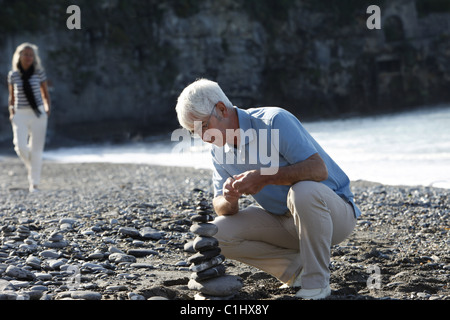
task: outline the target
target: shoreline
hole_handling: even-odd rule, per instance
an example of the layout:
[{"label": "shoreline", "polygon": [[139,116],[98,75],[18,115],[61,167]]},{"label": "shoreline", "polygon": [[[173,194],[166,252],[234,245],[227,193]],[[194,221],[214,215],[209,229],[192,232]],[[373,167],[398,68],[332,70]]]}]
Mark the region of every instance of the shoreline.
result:
[{"label": "shoreline", "polygon": [[[123,300],[162,298],[170,300],[192,300],[196,293],[186,288],[190,273],[186,260],[191,254],[184,251],[184,244],[192,238],[189,218],[195,211],[195,199],[200,189],[211,202],[212,192],[209,170],[139,164],[81,163],[61,163],[45,161],[42,174],[42,191],[28,194],[25,169],[18,158],[0,158],[0,245],[0,283],[9,284],[9,291],[0,286],[0,297],[50,300],[75,299],[67,270],[68,266],[74,266],[81,271],[81,279],[75,291],[89,292],[82,299]],[[332,296],[327,300],[450,300],[449,275],[450,271],[450,243],[449,239],[450,219],[449,190],[440,188],[416,186],[390,186],[367,181],[351,181],[355,199],[363,214],[350,238],[332,248],[332,258],[330,263]],[[279,289],[280,283],[270,275],[236,261],[226,260],[227,272],[241,277],[245,283],[235,300],[294,300],[295,289]],[[150,227],[159,231],[159,239],[143,239],[124,233],[125,228],[139,229]],[[378,265],[381,275],[380,289],[372,288],[368,282],[371,275],[367,270]],[[108,257],[117,250],[135,257],[135,262],[113,261]],[[7,269],[12,266],[25,271],[29,278],[16,277]],[[253,203],[251,199],[245,197],[240,201],[243,206]],[[49,240],[57,235],[62,238],[59,244]],[[48,257],[42,253],[55,251],[58,256]]]},{"label": "shoreline", "polygon": [[[99,161],[61,161],[44,158],[44,163],[62,165],[89,165],[98,166],[102,165],[135,166],[163,167],[171,167],[189,170],[211,171],[212,170],[204,167],[195,168],[191,166],[175,166],[160,164],[154,164],[141,162],[131,163],[121,162]],[[369,187],[378,186],[385,186],[397,188],[428,188],[439,189],[450,192],[450,187],[443,187],[431,185],[411,184],[413,185],[403,184],[392,184],[361,179],[350,180],[351,186],[365,186]],[[3,162],[17,162],[21,163],[14,151],[6,152],[4,150],[0,150],[0,164]],[[443,182],[448,183],[443,180],[439,180],[432,183],[434,184],[438,184]]]}]

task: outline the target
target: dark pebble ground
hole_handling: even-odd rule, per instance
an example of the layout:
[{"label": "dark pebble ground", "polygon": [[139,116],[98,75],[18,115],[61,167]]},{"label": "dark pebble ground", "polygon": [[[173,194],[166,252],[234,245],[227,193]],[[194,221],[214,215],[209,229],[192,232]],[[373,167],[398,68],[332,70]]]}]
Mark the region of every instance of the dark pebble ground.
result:
[{"label": "dark pebble ground", "polygon": [[[16,157],[0,158],[0,300],[60,300],[64,299],[111,300],[143,300],[152,299],[191,300],[197,294],[186,287],[191,273],[186,261],[192,254],[184,250],[184,245],[195,237],[189,230],[191,224],[190,218],[195,212],[195,200],[201,191],[207,199],[212,200],[212,189],[209,170],[129,164],[65,164],[49,162],[44,163],[41,191],[37,193],[28,193],[24,167]],[[449,190],[426,187],[389,186],[356,180],[352,185],[356,200],[363,213],[352,235],[342,243],[332,248],[331,277],[332,300],[450,300],[450,242],[449,238],[450,222]],[[234,299],[245,300],[293,300],[296,289],[279,289],[280,283],[270,275],[232,260],[225,260],[227,273],[240,276],[244,285]],[[251,199],[242,199],[242,206],[251,203]]]}]

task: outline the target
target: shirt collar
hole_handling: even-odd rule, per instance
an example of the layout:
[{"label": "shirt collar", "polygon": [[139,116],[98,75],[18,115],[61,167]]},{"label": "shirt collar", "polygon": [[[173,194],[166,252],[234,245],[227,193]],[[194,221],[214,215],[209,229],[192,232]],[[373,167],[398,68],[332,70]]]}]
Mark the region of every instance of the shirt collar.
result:
[{"label": "shirt collar", "polygon": [[[244,139],[240,141],[240,144],[238,148],[240,151],[245,144],[249,144],[254,139],[254,135],[253,130],[248,130],[253,128],[252,127],[251,117],[246,110],[243,110],[235,106],[234,107],[234,108],[237,112],[237,114],[239,122],[239,127],[242,131],[247,133],[248,134],[244,135]],[[225,143],[224,148],[224,152],[228,152],[234,149],[234,146]]]}]

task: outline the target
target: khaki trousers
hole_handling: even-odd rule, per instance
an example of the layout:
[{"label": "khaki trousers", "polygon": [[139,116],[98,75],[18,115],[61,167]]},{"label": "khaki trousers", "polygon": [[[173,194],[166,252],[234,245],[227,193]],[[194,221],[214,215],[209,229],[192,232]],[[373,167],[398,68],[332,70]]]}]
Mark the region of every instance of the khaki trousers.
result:
[{"label": "khaki trousers", "polygon": [[225,257],[242,262],[255,267],[272,275],[285,283],[290,283],[301,274],[301,287],[307,289],[325,288],[329,283],[330,273],[329,267],[331,246],[344,240],[354,229],[356,222],[353,206],[338,196],[328,187],[321,183],[309,181],[302,181],[292,186],[288,195],[287,202],[290,212],[284,215],[274,215],[257,206],[250,206],[231,216],[222,216],[215,219],[214,223],[218,226],[219,230],[215,237],[219,240],[219,244]]},{"label": "khaki trousers", "polygon": [[39,185],[41,176],[42,161],[42,157],[45,144],[47,124],[47,115],[44,110],[43,106],[40,106],[41,114],[38,118],[31,108],[23,109],[16,109],[12,120],[13,140],[14,148],[17,154],[24,164],[28,171],[28,178],[30,186],[33,185]]}]

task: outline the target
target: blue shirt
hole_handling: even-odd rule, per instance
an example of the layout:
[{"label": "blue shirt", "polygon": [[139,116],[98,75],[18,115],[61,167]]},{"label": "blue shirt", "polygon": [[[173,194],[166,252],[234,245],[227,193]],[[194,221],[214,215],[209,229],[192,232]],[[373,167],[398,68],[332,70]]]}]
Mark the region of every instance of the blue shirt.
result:
[{"label": "blue shirt", "polygon": [[[213,174],[213,181],[215,196],[223,195],[223,185],[227,178],[251,170],[265,170],[266,174],[272,174],[277,172],[277,168],[294,164],[305,160],[314,154],[318,153],[326,164],[328,171],[328,179],[321,182],[328,186],[338,195],[354,207],[355,215],[357,218],[362,214],[354,202],[354,196],[350,189],[350,180],[342,170],[306,130],[298,119],[286,110],[276,107],[268,107],[243,110],[236,107],[241,135],[240,145],[236,148],[227,144],[223,147],[212,146],[211,153],[214,167]],[[287,197],[290,186],[286,185],[267,185],[258,193],[252,196],[256,202],[267,211],[274,214],[281,215],[288,212]]]}]

